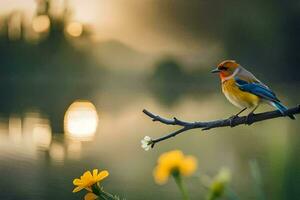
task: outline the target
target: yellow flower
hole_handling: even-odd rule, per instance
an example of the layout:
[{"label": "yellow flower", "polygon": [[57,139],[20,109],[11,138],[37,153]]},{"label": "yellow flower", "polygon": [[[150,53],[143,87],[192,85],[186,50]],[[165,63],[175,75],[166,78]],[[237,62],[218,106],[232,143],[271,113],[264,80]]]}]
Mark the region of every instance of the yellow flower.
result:
[{"label": "yellow flower", "polygon": [[84,200],[95,200],[99,197],[93,193],[90,192],[86,194],[84,198]]},{"label": "yellow flower", "polygon": [[77,192],[83,189],[85,189],[89,191],[92,191],[91,186],[107,177],[109,174],[109,172],[105,170],[98,173],[98,169],[94,169],[92,174],[90,171],[86,171],[80,178],[80,179],[77,178],[73,180],[73,184],[78,187],[74,188],[73,193]]},{"label": "yellow flower", "polygon": [[163,184],[168,180],[169,176],[173,174],[173,175],[177,174],[185,176],[189,176],[194,173],[197,167],[197,160],[192,156],[184,156],[184,155],[181,151],[177,150],[175,150],[168,152],[164,153],[159,157],[157,166],[156,167],[153,172],[155,181],[159,184]]}]

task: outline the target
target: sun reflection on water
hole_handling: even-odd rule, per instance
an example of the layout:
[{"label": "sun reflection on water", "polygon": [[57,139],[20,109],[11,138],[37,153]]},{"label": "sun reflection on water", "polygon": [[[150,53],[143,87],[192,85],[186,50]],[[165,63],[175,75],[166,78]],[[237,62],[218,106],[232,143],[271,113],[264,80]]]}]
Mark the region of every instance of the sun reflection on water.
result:
[{"label": "sun reflection on water", "polygon": [[9,138],[14,144],[20,144],[22,141],[22,122],[21,118],[16,116],[13,116],[9,118],[8,126],[8,130]]},{"label": "sun reflection on water", "polygon": [[91,103],[92,102],[79,100],[72,103],[68,109],[65,114],[64,121],[64,129],[66,134],[71,138],[81,141],[91,140],[94,136],[96,132],[98,124],[98,115],[95,106]]},{"label": "sun reflection on water", "polygon": [[51,129],[50,125],[45,123],[46,124],[37,124],[33,129],[32,133],[33,137],[33,141],[38,148],[44,149],[48,149],[51,143],[52,138]]},{"label": "sun reflection on water", "polygon": [[62,144],[58,142],[53,142],[50,147],[49,154],[53,161],[58,164],[58,163],[62,163],[64,161],[65,157],[65,152],[63,144]]},{"label": "sun reflection on water", "polygon": [[83,30],[83,27],[81,23],[77,22],[72,22],[68,24],[66,30],[69,35],[74,37],[78,37],[82,34]]},{"label": "sun reflection on water", "polygon": [[49,16],[45,15],[38,15],[40,16],[36,16],[33,20],[32,23],[32,27],[35,32],[40,33],[45,32],[49,29],[50,25],[50,20]]}]

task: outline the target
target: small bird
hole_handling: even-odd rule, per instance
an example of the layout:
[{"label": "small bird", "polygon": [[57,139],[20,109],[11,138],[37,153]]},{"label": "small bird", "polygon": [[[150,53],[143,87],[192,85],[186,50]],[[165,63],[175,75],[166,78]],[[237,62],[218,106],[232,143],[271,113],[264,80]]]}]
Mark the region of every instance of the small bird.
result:
[{"label": "small bird", "polygon": [[[281,112],[282,115],[286,115],[287,107],[283,105],[272,90],[267,86],[256,78],[252,73],[248,71],[235,61],[233,60],[225,60],[219,64],[217,68],[211,71],[213,73],[218,73],[220,77],[222,85],[222,91],[228,100],[234,105],[242,109],[241,111],[231,117],[231,123],[232,125],[232,120],[248,108],[252,108],[252,110],[247,117],[247,122],[249,125],[254,112],[258,107],[262,103],[266,103],[274,107]],[[296,118],[291,114],[287,115],[292,119]]]}]

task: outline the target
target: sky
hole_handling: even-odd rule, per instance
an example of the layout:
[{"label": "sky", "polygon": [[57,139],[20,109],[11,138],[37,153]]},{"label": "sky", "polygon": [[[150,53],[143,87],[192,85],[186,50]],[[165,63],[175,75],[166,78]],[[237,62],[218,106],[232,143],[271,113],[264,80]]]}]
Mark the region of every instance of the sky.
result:
[{"label": "sky", "polygon": [[[177,0],[172,1],[168,0],[161,2],[157,0],[145,0],[143,1],[137,0],[68,0],[68,4],[72,11],[72,19],[89,24],[93,28],[96,40],[108,40],[113,39],[118,40],[142,52],[158,54],[173,54],[184,57],[188,57],[187,60],[192,64],[198,60],[200,54],[208,58],[221,54],[222,48],[217,42],[204,38],[199,37],[198,24],[204,22],[197,18],[198,14],[197,6],[199,6],[199,1],[192,0],[190,3],[184,4]],[[36,0],[1,0],[0,5],[0,13],[8,13],[14,10],[21,10],[25,11],[27,17],[33,16],[36,5]],[[63,4],[63,0],[54,0],[58,4]],[[58,9],[58,5],[55,9]]]},{"label": "sky", "polygon": [[[174,0],[173,1],[166,0],[164,5],[156,0],[147,0],[143,1],[137,0],[89,0],[87,5],[86,1],[76,0],[69,3],[74,10],[74,18],[85,22],[94,24],[97,34],[100,39],[115,38],[137,49],[148,52],[152,52],[163,53],[170,52],[183,55],[186,54],[192,55],[196,52],[204,53],[208,46],[210,52],[211,48],[218,49],[218,45],[206,40],[201,41],[197,35],[189,27],[185,27],[185,25],[190,26],[185,21],[192,21],[193,16],[187,15],[183,13],[177,17],[177,11],[181,12],[193,7],[193,4],[190,4],[186,7],[180,8],[180,1]],[[195,9],[193,12],[197,12]]]}]

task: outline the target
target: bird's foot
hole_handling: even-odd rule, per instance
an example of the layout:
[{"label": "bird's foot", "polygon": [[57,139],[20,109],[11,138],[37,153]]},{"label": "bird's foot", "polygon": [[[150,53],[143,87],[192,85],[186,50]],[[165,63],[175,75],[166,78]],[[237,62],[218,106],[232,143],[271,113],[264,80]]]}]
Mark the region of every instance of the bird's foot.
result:
[{"label": "bird's foot", "polygon": [[234,115],[230,117],[229,118],[229,122],[231,127],[234,127],[235,125],[234,121],[238,116],[239,115]]},{"label": "bird's foot", "polygon": [[249,113],[246,117],[246,123],[247,125],[251,125],[253,122],[254,117],[254,113],[253,112]]}]

